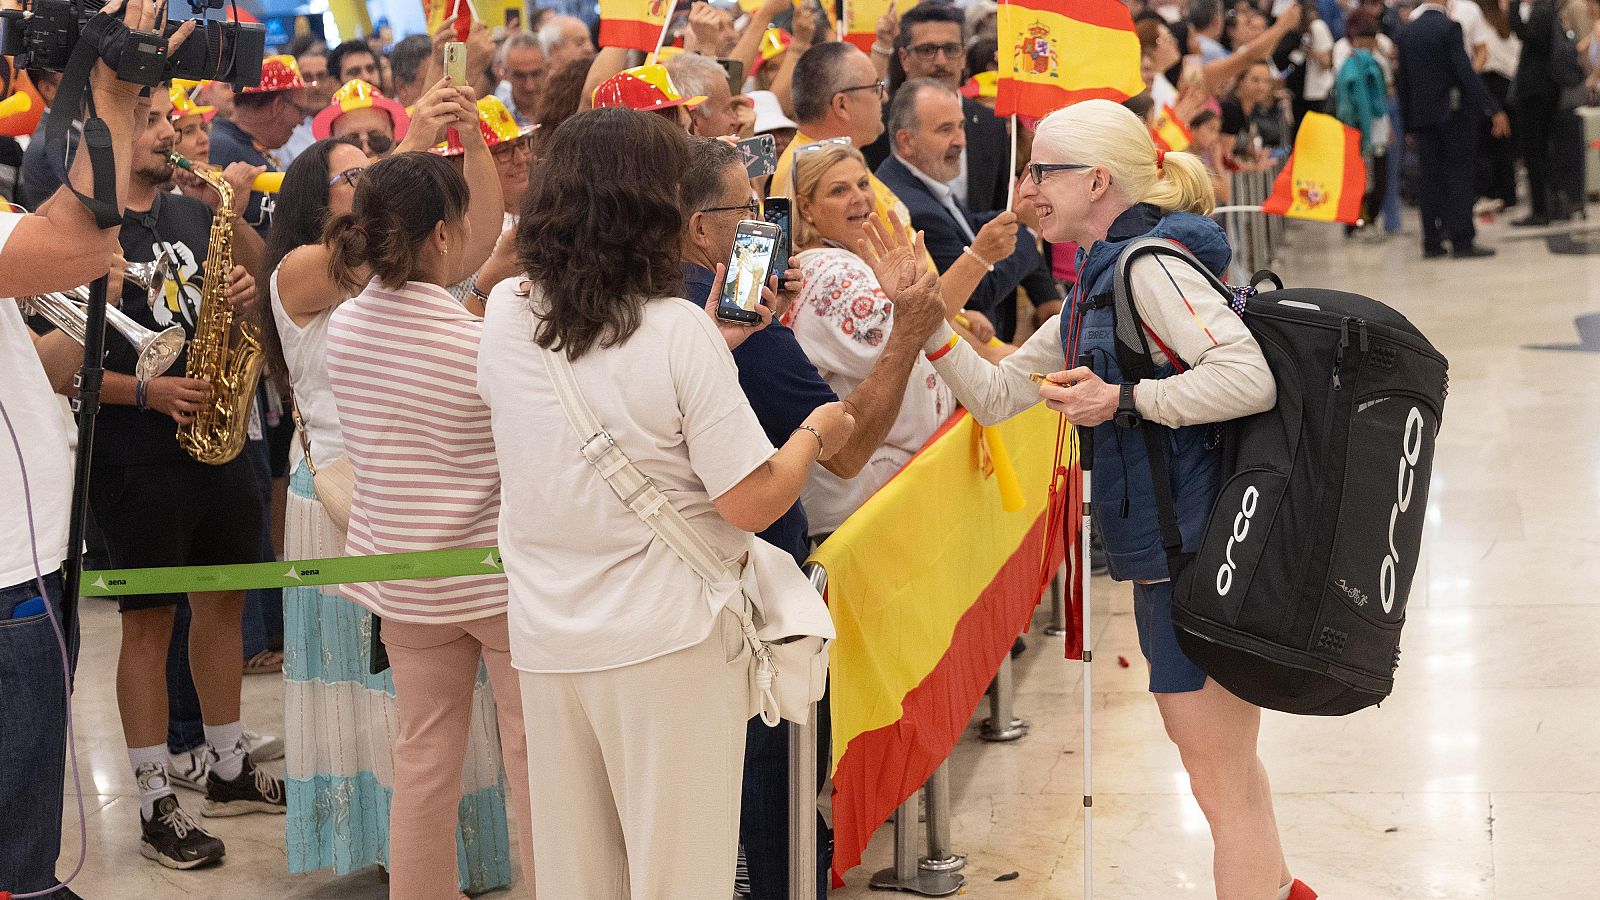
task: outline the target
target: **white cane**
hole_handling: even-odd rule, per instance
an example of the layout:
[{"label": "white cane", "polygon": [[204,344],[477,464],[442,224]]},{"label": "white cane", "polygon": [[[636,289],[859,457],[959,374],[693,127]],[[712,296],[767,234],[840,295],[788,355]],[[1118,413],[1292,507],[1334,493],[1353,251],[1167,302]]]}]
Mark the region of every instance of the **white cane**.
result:
[{"label": "white cane", "polygon": [[[1092,774],[1092,677],[1091,526],[1091,471],[1093,463],[1093,427],[1078,427],[1080,466],[1083,474],[1081,539],[1080,550],[1082,613],[1081,656],[1083,667],[1083,871],[1085,900],[1093,897],[1092,839],[1093,805]],[[1078,358],[1078,366],[1092,369],[1093,359],[1089,353]]]}]

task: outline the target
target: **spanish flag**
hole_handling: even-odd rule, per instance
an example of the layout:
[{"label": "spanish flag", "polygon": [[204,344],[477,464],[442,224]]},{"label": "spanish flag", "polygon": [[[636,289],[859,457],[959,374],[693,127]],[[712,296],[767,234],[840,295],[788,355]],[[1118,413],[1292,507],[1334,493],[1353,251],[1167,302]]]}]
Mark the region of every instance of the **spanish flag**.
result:
[{"label": "spanish flag", "polygon": [[[934,771],[955,745],[1017,635],[1027,627],[1041,595],[1040,572],[1058,569],[1063,558],[1061,540],[1052,541],[1051,559],[1045,559],[1047,534],[1063,522],[1050,519],[1048,487],[1057,468],[1057,414],[1041,406],[996,427],[1004,442],[992,439],[964,412],[949,421],[900,472],[855,513],[812,556],[829,574],[827,597],[838,632],[831,659],[835,847],[834,872],[839,876],[858,864],[872,834]],[[1013,510],[1006,510],[1002,483],[1009,463],[1021,491]]]},{"label": "spanish flag", "polygon": [[1016,115],[1040,118],[1060,108],[1088,99],[1102,98],[1120,102],[1145,90],[1140,70],[1140,46],[1127,8],[1117,0],[1017,0],[999,5],[1000,80],[995,111],[998,116]]},{"label": "spanish flag", "polygon": [[1292,153],[1287,164],[1277,178],[1271,195],[1262,205],[1263,213],[1351,225],[1359,225],[1367,178],[1366,166],[1362,158],[1360,133],[1329,115],[1313,112],[1306,115],[1296,136]]},{"label": "spanish flag", "polygon": [[600,0],[601,25],[599,36],[600,46],[643,50],[648,53],[656,50],[664,27],[674,6],[673,0]]},{"label": "spanish flag", "polygon": [[1151,128],[1153,138],[1160,149],[1170,152],[1186,151],[1192,142],[1192,134],[1187,124],[1180,120],[1170,105],[1163,105],[1156,118],[1155,124]]},{"label": "spanish flag", "polygon": [[[920,0],[850,0],[845,5],[845,31],[844,40],[856,46],[868,54],[872,45],[876,40],[877,22],[893,2],[901,16],[917,5]],[[831,16],[832,0],[823,4],[825,11]],[[796,11],[802,8],[797,0]]]}]

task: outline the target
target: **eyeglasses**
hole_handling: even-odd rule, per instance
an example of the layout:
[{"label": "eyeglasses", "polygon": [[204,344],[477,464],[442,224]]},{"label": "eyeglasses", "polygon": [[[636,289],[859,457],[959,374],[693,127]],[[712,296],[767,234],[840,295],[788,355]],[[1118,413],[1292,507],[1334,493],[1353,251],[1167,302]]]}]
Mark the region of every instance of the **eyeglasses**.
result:
[{"label": "eyeglasses", "polygon": [[331,178],[328,183],[330,188],[336,186],[339,182],[343,181],[354,188],[361,178],[365,171],[365,167],[355,167],[342,171]]},{"label": "eyeglasses", "polygon": [[909,46],[905,48],[909,53],[924,61],[931,61],[941,54],[946,57],[953,58],[961,57],[963,50],[962,44],[957,43],[946,43],[942,44],[922,44]]},{"label": "eyeglasses", "polygon": [[715,207],[699,210],[703,213],[709,213],[731,211],[741,211],[745,213],[748,218],[759,218],[761,213],[761,205],[753,199],[744,205]]},{"label": "eyeglasses", "polygon": [[880,99],[886,99],[888,94],[887,81],[883,80],[879,80],[871,84],[847,87],[840,89],[837,93],[849,93],[859,91],[874,90]]},{"label": "eyeglasses", "polygon": [[501,159],[526,155],[531,156],[532,150],[532,134],[509,141],[504,141],[490,147],[491,155],[497,159]]},{"label": "eyeglasses", "polygon": [[793,162],[790,173],[791,178],[790,190],[792,195],[798,192],[798,157],[828,147],[840,147],[853,148],[853,143],[849,137],[842,136],[833,138],[824,139],[802,145],[793,149]]},{"label": "eyeglasses", "polygon": [[1050,174],[1061,171],[1084,170],[1096,168],[1092,165],[1063,163],[1064,164],[1030,163],[1027,168],[1029,177],[1034,181],[1035,185],[1041,185],[1045,177]]}]

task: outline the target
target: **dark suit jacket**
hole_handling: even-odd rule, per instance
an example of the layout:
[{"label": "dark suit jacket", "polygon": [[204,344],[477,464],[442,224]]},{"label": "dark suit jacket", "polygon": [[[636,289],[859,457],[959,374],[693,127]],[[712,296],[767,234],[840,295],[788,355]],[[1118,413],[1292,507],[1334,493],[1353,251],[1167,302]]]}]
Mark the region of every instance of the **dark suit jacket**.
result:
[{"label": "dark suit jacket", "polygon": [[[1010,139],[1005,120],[999,119],[986,106],[964,97],[962,101],[967,147],[967,196],[960,199],[969,210],[1004,209],[1008,198],[1009,182],[1006,170],[1009,164]],[[869,167],[875,170],[891,157],[891,135],[886,131],[877,141],[861,150]],[[886,122],[889,106],[885,103],[884,112]]]},{"label": "dark suit jacket", "polygon": [[1464,47],[1461,26],[1435,7],[1416,14],[1401,30],[1398,39],[1399,60],[1396,87],[1403,123],[1408,132],[1441,126],[1458,110],[1476,110],[1490,117],[1501,110],[1486,90],[1480,77],[1473,69]]},{"label": "dark suit jacket", "polygon": [[[891,156],[876,169],[877,177],[898,196],[910,213],[912,227],[924,232],[925,246],[941,274],[961,257],[969,241],[952,213],[937,199],[929,188],[898,158]],[[996,261],[994,271],[985,275],[964,306],[994,319],[999,301],[1010,295],[1026,276],[1043,263],[1031,234],[1019,234],[1016,250],[1004,260]],[[968,225],[975,234],[983,224],[997,216],[998,212],[986,212],[978,215],[968,213]]]}]

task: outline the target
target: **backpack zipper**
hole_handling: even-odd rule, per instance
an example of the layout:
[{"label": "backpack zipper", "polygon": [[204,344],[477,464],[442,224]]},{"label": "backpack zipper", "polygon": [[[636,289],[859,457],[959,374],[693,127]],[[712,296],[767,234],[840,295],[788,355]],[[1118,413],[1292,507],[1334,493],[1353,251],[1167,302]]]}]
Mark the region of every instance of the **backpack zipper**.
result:
[{"label": "backpack zipper", "polygon": [[[1348,317],[1343,317],[1340,322],[1340,338],[1335,357],[1332,376],[1332,386],[1335,391],[1342,390],[1341,371],[1345,356],[1345,351],[1350,343],[1349,326],[1352,319]],[[1362,333],[1363,343],[1365,339],[1364,327]]]}]

